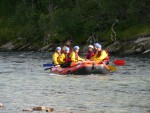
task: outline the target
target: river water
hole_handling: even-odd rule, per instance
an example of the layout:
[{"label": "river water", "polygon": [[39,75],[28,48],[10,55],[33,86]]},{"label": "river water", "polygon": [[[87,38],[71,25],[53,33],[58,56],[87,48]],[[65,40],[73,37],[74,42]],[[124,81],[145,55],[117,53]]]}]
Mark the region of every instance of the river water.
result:
[{"label": "river water", "polygon": [[[20,52],[15,53],[9,52],[0,52],[0,103],[2,103],[6,106],[2,109],[0,109],[0,113],[22,113],[24,109],[32,108],[38,106],[45,106],[49,107],[54,108],[54,113],[150,113],[150,58],[146,57],[137,57],[133,56],[127,57],[122,57],[126,62],[126,66],[117,66],[118,71],[105,76],[99,75],[77,76],[63,76],[51,74],[47,71],[43,71],[42,64],[50,62],[49,53],[40,53],[26,52],[28,53]],[[113,60],[114,56],[110,59]],[[36,113],[41,113],[39,112],[33,112]]]}]

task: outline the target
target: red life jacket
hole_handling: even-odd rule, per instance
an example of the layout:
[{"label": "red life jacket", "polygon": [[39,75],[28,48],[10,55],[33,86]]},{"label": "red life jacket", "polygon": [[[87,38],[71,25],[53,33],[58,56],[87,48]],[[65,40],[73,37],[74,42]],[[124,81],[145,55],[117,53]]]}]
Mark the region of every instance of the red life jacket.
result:
[{"label": "red life jacket", "polygon": [[71,62],[71,58],[68,56],[70,56],[69,52],[68,54],[65,54],[65,58],[63,60],[66,62]]},{"label": "red life jacket", "polygon": [[86,54],[86,59],[90,59],[94,56],[94,52],[92,52],[88,51]]}]

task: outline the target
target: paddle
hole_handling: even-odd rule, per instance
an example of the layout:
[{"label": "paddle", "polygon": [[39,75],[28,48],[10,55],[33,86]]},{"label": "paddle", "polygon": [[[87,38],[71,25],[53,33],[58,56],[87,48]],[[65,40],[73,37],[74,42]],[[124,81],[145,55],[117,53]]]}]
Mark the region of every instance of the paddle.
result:
[{"label": "paddle", "polygon": [[45,68],[44,71],[48,70],[54,67],[48,67],[50,68]]},{"label": "paddle", "polygon": [[125,65],[125,61],[122,59],[117,60],[119,59],[117,59],[113,61],[114,64],[120,66],[124,66]]},{"label": "paddle", "polygon": [[113,66],[107,65],[107,66],[111,72],[117,71],[117,68]]},{"label": "paddle", "polygon": [[55,65],[51,63],[52,64],[49,63],[47,64],[43,64],[43,67],[50,67]]}]

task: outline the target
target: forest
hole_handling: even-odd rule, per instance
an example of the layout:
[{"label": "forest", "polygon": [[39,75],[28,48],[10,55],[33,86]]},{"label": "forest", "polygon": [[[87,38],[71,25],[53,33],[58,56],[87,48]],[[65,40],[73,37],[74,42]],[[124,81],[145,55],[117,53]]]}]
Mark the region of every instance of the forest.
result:
[{"label": "forest", "polygon": [[0,45],[1,45],[11,40],[20,39],[28,43],[36,43],[34,42],[41,43],[48,42],[58,43],[69,37],[69,38],[73,38],[75,42],[80,44],[85,43],[88,38],[93,35],[100,41],[106,41],[110,42],[115,40],[112,39],[115,38],[120,41],[124,41],[131,40],[139,36],[144,36],[150,34],[150,4],[149,0],[0,0]]}]

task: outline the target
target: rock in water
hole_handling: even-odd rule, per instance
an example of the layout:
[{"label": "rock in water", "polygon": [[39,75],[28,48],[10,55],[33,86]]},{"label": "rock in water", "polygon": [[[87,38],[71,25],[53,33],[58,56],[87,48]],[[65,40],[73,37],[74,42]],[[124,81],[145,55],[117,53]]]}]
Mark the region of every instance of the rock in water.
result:
[{"label": "rock in water", "polygon": [[55,110],[52,108],[46,108],[46,112],[53,112]]},{"label": "rock in water", "polygon": [[35,107],[31,110],[36,111],[41,111],[46,110],[46,107],[42,106],[40,107]]},{"label": "rock in water", "polygon": [[52,108],[50,108],[42,106],[40,107],[35,107],[31,110],[36,111],[44,111],[49,112],[53,112],[55,110]]},{"label": "rock in water", "polygon": [[30,109],[25,109],[21,111],[28,112],[32,112],[34,110]]},{"label": "rock in water", "polygon": [[0,108],[3,108],[4,106],[1,102],[0,104]]}]

